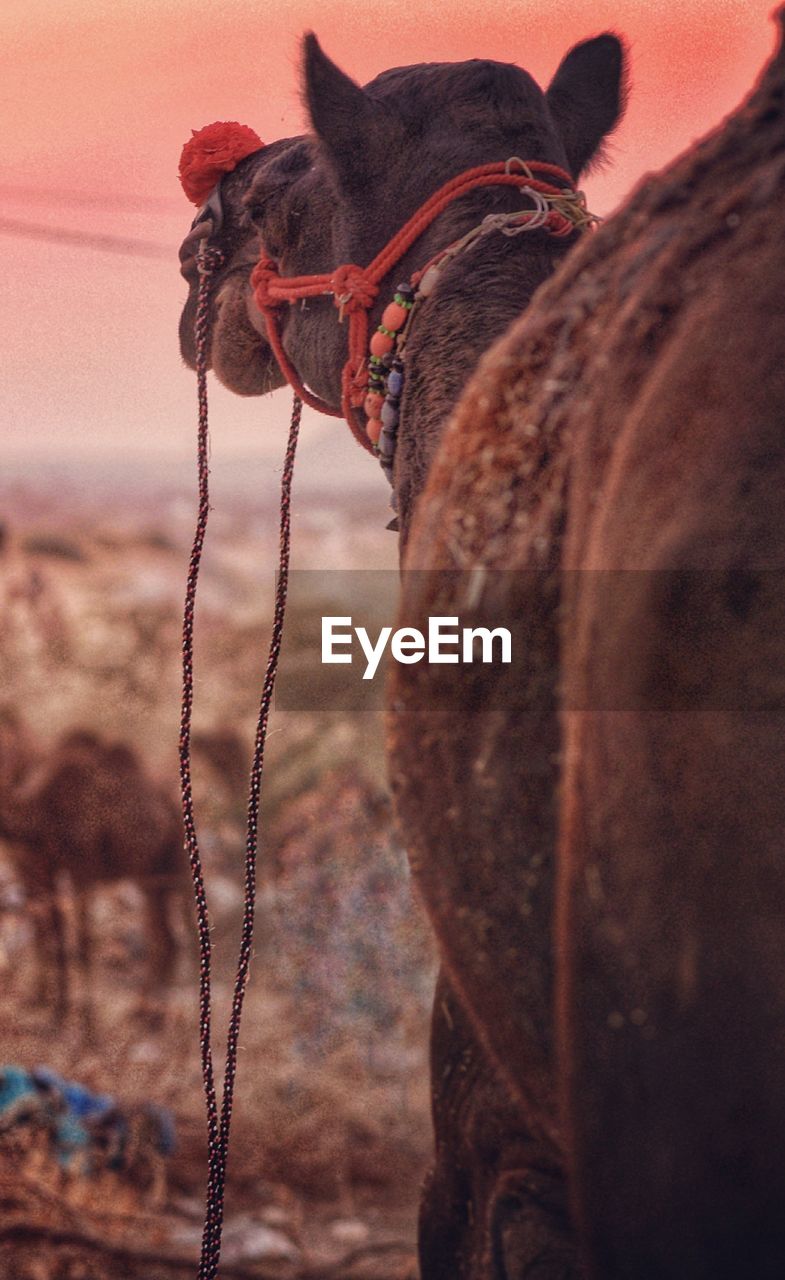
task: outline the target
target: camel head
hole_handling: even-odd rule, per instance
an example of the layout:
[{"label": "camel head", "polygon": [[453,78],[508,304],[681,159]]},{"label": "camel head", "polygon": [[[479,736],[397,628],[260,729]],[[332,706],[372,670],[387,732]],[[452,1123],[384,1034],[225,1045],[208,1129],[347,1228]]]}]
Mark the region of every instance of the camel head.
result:
[{"label": "camel head", "polygon": [[[624,99],[624,52],[620,39],[609,33],[577,45],[565,56],[545,94],[528,73],[514,65],[481,60],[414,65],[386,71],[362,88],[328,58],[312,33],[302,43],[305,96],[314,138],[294,153],[285,151],[254,170],[246,203],[267,252],[285,276],[327,271],[342,263],[368,264],[417,208],[447,180],[476,165],[513,156],[553,163],[567,170],[575,180],[601,154],[603,142],[622,114]],[[307,384],[334,407],[340,404],[339,378],[346,351],[346,326],[339,325],[331,299],[316,298],[287,308],[282,329],[285,348]],[[517,193],[508,188],[488,188],[451,204],[381,284],[374,324],[397,284],[487,213],[514,207]]]},{"label": "camel head", "polygon": [[[202,213],[211,218],[216,229],[210,240],[224,255],[224,261],[215,278],[211,296],[208,364],[222,383],[237,394],[247,396],[262,395],[284,384],[283,379],[268,345],[258,318],[254,327],[249,316],[248,276],[259,255],[259,231],[249,220],[243,201],[252,183],[262,180],[267,169],[281,160],[292,149],[297,150],[302,140],[295,138],[274,142],[243,159],[232,172],[225,175]],[[181,354],[188,368],[195,368],[194,323],[198,289],[197,253],[205,223],[200,214],[180,248],[181,273],[188,283],[189,291],[181,316],[179,330]]]}]

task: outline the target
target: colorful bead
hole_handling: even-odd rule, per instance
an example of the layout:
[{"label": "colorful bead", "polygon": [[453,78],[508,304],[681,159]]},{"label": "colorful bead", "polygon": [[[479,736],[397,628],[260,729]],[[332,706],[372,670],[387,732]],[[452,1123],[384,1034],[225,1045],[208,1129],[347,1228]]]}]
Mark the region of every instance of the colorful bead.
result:
[{"label": "colorful bead", "polygon": [[379,417],[384,400],[383,395],[378,391],[371,390],[365,397],[364,406],[364,410],[369,418]]},{"label": "colorful bead", "polygon": [[370,418],[366,425],[366,432],[368,437],[374,445],[378,442],[382,429],[382,423],[380,419],[376,418]]},{"label": "colorful bead", "polygon": [[388,375],[387,384],[387,388],[388,394],[395,397],[399,397],[403,388],[403,375],[400,370],[393,368]]},{"label": "colorful bead", "polygon": [[381,408],[380,417],[384,427],[392,430],[397,427],[399,420],[399,410],[397,404],[387,398]]},{"label": "colorful bead", "polygon": [[401,296],[405,301],[413,301],[416,292],[408,282],[404,282],[397,285],[396,294]]},{"label": "colorful bead", "polygon": [[370,347],[371,353],[379,357],[392,350],[393,344],[393,337],[385,333],[377,331],[371,338]]},{"label": "colorful bead", "polygon": [[379,453],[382,458],[389,459],[394,456],[395,448],[395,435],[386,428],[383,428],[379,437],[378,446]]},{"label": "colorful bead", "polygon": [[381,323],[385,330],[394,332],[401,328],[407,318],[408,312],[406,308],[396,302],[391,302],[384,310]]}]

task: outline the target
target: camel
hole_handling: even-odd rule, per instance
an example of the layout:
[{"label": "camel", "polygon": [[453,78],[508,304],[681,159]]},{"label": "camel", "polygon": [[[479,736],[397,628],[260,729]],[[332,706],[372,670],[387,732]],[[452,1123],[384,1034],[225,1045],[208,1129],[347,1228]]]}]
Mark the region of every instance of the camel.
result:
[{"label": "camel", "polygon": [[178,946],[169,913],[170,899],[177,899],[190,918],[190,892],[179,811],[171,795],[148,777],[134,751],[124,744],[108,743],[86,729],[66,732],[50,750],[43,750],[15,711],[5,707],[0,718],[0,836],[9,849],[15,871],[30,906],[38,969],[36,1003],[50,1003],[49,983],[54,982],[53,1012],[59,1024],[72,1004],[72,986],[64,917],[58,883],[66,875],[74,891],[76,910],[76,963],[82,987],[83,1015],[88,1029],[92,1025],[90,991],[92,939],[89,902],[94,888],[127,879],[137,883],[145,899],[149,948],[144,994],[145,1004],[172,981]]},{"label": "camel", "polygon": [[[445,180],[482,161],[520,156],[555,163],[577,178],[598,154],[624,109],[624,49],[618,37],[605,34],[568,52],[545,95],[520,68],[482,61],[401,68],[388,71],[362,89],[328,59],[312,35],[305,40],[305,84],[314,137],[288,141],[285,151],[262,164],[244,199],[266,250],[285,276],[328,270],[340,262],[368,262],[415,209]],[[550,1248],[559,1275],[577,1275],[557,1157],[546,1141],[539,1152],[543,1187],[540,1207],[532,1214],[530,1190],[514,1185],[515,1150],[534,1147],[495,1065],[489,1062],[446,977],[441,978],[434,1014],[433,1067],[437,1160],[424,1197],[420,1234],[422,1275],[427,1280],[453,1276],[523,1276],[533,1257]],[[567,252],[570,244],[535,233],[520,240],[487,236],[470,255],[445,271],[428,307],[428,321],[415,324],[407,350],[407,377],[394,475],[403,551],[408,539],[413,513],[449,415],[485,349],[506,330]],[[346,341],[330,301],[315,299],[286,309],[282,324],[285,349],[307,386],[337,408]],[[399,279],[406,279],[438,250],[477,224],[484,215],[518,208],[520,194],[490,187],[450,205],[382,283],[370,324],[377,322]],[[222,334],[227,349],[234,342],[229,319],[239,317],[236,354],[246,349],[248,319],[263,343],[268,337],[264,320],[240,290],[247,257],[235,247],[234,305]],[[192,323],[195,290],[193,277],[183,324]],[[462,1078],[470,1061],[471,1091]],[[477,1140],[466,1142],[467,1126]]]},{"label": "camel", "polygon": [[[391,774],[406,841],[449,977],[472,1028],[502,1073],[533,1145],[515,1177],[515,1190],[536,1205],[543,1154],[566,1180],[585,1273],[594,1280],[720,1280],[785,1275],[785,923],[785,767],[782,683],[785,666],[784,516],[785,257],[779,212],[785,188],[785,11],[779,10],[780,46],[750,98],[710,136],[640,188],[620,212],[572,254],[509,333],[483,360],[446,431],[415,513],[405,564],[443,572],[404,575],[401,620],[420,628],[431,613],[518,621],[525,657],[517,667],[465,667],[458,681],[421,666],[395,666],[390,692]],[[541,1260],[537,1276],[573,1274]],[[470,605],[467,572],[483,585]]]},{"label": "camel", "polygon": [[[752,98],[722,129],[643,189],[591,242],[571,256],[511,333],[483,362],[444,436],[415,513],[406,565],[449,569],[453,577],[406,578],[402,617],[413,625],[466,604],[461,570],[480,570],[481,611],[500,607],[525,624],[527,665],[523,673],[476,668],[461,681],[438,681],[426,667],[396,667],[391,699],[392,775],[415,871],[441,944],[449,986],[441,1026],[482,1044],[504,1079],[522,1136],[519,1168],[508,1168],[492,1193],[488,1249],[477,1270],[465,1254],[451,1274],[577,1274],[546,1219],[555,1184],[566,1174],[585,1272],[593,1277],[780,1276],[785,1258],[781,1212],[783,1174],[781,849],[784,798],[779,701],[783,619],[776,574],[782,560],[783,253],[772,209],[782,194],[785,61],[781,48]],[[434,1276],[454,1241],[444,1171],[438,1165],[430,1204],[446,1214],[423,1248],[423,1275]],[[500,1206],[515,1198],[533,1223],[513,1271]],[[403,493],[410,493],[412,446],[397,460]],[[372,117],[356,99],[344,122]],[[466,1116],[447,1117],[466,1138]],[[345,172],[343,198],[352,209],[351,185]],[[449,377],[447,344],[437,371]],[[607,572],[628,574],[622,591]]]}]

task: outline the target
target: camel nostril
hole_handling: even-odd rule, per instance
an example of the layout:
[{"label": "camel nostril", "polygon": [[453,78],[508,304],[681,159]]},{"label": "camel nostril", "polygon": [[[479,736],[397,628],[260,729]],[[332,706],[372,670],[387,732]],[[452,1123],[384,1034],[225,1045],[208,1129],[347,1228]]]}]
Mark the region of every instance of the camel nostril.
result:
[{"label": "camel nostril", "polygon": [[179,251],[179,260],[183,265],[195,259],[195,255],[200,241],[213,234],[213,221],[208,217],[197,222],[190,230],[181,244]]}]

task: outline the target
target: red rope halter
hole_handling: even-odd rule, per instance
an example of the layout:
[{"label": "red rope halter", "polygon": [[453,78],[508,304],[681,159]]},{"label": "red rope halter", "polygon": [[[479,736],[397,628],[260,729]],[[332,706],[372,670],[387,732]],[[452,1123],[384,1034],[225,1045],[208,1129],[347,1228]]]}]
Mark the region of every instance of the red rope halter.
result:
[{"label": "red rope halter", "polygon": [[[572,190],[570,175],[557,166],[543,162],[520,162],[522,172],[511,173],[512,160],[476,166],[448,181],[419,208],[367,267],[347,263],[326,274],[281,277],[275,263],[263,254],[250,276],[256,305],[265,317],[268,340],[282,371],[298,397],[316,410],[334,416],[344,416],[358,442],[369,451],[374,451],[356,414],[366,395],[365,361],[368,348],[369,312],[377,296],[380,282],[450,202],[476,188],[501,185],[525,187],[557,200],[542,225],[552,236],[565,237],[592,218],[586,214],[582,197]],[[282,304],[323,295],[333,296],[341,320],[349,314],[348,357],[343,369],[340,412],[308,391],[283,348],[278,312]],[[534,176],[535,172],[566,182],[566,190]]]}]

